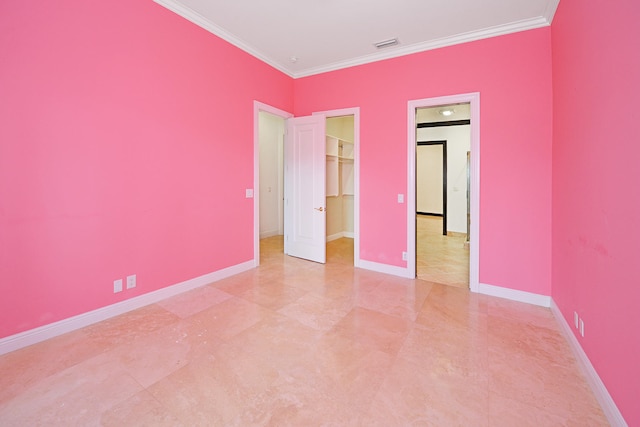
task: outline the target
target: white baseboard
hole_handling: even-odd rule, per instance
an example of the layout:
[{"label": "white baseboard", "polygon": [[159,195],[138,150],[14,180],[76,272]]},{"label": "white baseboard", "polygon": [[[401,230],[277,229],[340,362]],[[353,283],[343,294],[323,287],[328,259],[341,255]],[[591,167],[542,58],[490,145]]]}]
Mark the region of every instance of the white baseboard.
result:
[{"label": "white baseboard", "polygon": [[415,275],[410,275],[408,272],[406,267],[401,267],[378,263],[370,261],[362,260],[358,260],[357,267],[377,272],[382,273],[398,276],[406,278],[415,278]]},{"label": "white baseboard", "polygon": [[559,308],[553,300],[551,300],[551,310],[574,354],[580,367],[586,378],[589,385],[600,405],[611,426],[616,427],[627,427],[627,424],[608,391],[590,361]]},{"label": "white baseboard", "polygon": [[260,232],[260,234],[259,238],[262,239],[269,237],[275,236],[280,234],[279,231],[280,230],[272,230],[268,231]]},{"label": "white baseboard", "polygon": [[551,297],[538,294],[491,285],[480,283],[478,286],[478,293],[484,294],[530,304],[549,308],[551,304]]},{"label": "white baseboard", "polygon": [[90,325],[142,307],[199,287],[215,282],[255,267],[255,262],[253,260],[233,266],[154,291],[104,307],[33,329],[0,339],[0,355],[8,353],[19,349]]},{"label": "white baseboard", "polygon": [[331,235],[329,235],[326,237],[326,241],[328,242],[339,239],[345,236],[343,232],[339,232]]},{"label": "white baseboard", "polygon": [[330,235],[329,234],[326,238],[327,243],[328,242],[342,238],[354,238],[355,233],[351,232],[340,232]]}]

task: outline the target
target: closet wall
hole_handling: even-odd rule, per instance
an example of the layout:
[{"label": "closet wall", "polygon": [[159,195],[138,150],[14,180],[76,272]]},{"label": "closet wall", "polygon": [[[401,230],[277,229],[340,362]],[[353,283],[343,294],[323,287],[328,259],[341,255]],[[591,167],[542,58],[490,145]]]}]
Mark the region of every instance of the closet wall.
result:
[{"label": "closet wall", "polygon": [[327,241],[334,240],[343,237],[354,238],[354,227],[353,164],[354,117],[350,116],[332,117],[326,119],[327,149],[327,182],[326,215],[327,221],[326,225]]},{"label": "closet wall", "polygon": [[285,126],[285,119],[266,112],[262,111],[259,114],[259,163],[259,180],[260,184],[259,191],[259,214],[260,238],[284,234],[283,207],[284,182],[283,171],[283,146]]}]

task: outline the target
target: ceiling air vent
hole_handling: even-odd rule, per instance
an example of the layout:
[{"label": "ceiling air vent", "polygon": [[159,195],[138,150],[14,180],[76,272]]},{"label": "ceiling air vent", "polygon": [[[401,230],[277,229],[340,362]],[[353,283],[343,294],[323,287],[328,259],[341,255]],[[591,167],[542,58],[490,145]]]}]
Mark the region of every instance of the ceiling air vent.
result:
[{"label": "ceiling air vent", "polygon": [[391,39],[390,39],[374,43],[374,45],[377,49],[381,49],[397,45],[399,42],[397,38],[393,38]]}]

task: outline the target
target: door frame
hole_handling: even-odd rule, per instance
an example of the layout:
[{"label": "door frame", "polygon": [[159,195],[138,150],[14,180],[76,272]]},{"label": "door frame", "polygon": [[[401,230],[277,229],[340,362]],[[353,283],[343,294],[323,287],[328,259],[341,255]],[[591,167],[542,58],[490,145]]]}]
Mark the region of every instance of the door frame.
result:
[{"label": "door frame", "polygon": [[260,184],[259,180],[260,168],[260,164],[259,129],[259,115],[260,111],[269,113],[282,118],[284,120],[293,117],[292,113],[276,108],[264,103],[254,100],[253,104],[254,116],[254,168],[253,191],[253,214],[254,218],[253,225],[254,240],[253,251],[253,263],[255,268],[260,265],[260,229],[259,192]]},{"label": "door frame", "polygon": [[[261,110],[280,117],[285,120],[294,116],[294,114],[277,108],[262,102],[254,100],[253,106],[254,114],[254,163],[253,196],[254,200],[253,207],[254,222],[253,224],[254,232],[253,263],[255,268],[260,265],[260,238],[259,219],[260,215],[259,208],[259,165],[260,161],[259,152],[259,114]],[[354,225],[354,266],[359,267],[361,263],[360,256],[360,199],[359,195],[360,181],[360,107],[353,107],[349,108],[314,112],[311,114],[324,114],[327,118],[351,115],[354,116]]]},{"label": "door frame", "polygon": [[360,203],[359,190],[360,186],[359,182],[360,170],[360,107],[347,108],[314,112],[311,115],[322,114],[327,118],[354,115],[354,196],[354,257],[354,266],[359,268],[361,263],[360,256],[360,220]]},{"label": "door frame", "polygon": [[462,103],[470,103],[471,163],[471,193],[470,197],[471,213],[469,276],[469,284],[471,292],[479,292],[479,274],[480,202],[480,92],[470,93],[413,100],[408,101],[408,137],[407,156],[408,162],[407,193],[407,277],[416,278],[416,151],[417,143],[416,120],[416,109]]},{"label": "door frame", "polygon": [[[417,146],[427,146],[442,145],[442,184],[441,188],[442,194],[442,206],[443,230],[442,234],[446,236],[447,234],[447,193],[448,189],[447,160],[447,140],[431,140],[429,141],[417,141]],[[439,215],[419,212],[422,214],[440,216]],[[416,177],[417,175],[417,168],[416,166]],[[417,180],[416,185],[417,187]]]}]

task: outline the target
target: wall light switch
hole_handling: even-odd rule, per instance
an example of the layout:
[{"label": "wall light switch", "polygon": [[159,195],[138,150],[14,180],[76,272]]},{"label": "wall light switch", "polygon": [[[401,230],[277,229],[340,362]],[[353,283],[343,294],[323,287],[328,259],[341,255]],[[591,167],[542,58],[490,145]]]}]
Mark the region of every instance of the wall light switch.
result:
[{"label": "wall light switch", "polygon": [[253,198],[253,189],[246,189],[246,198]]},{"label": "wall light switch", "polygon": [[400,204],[404,203],[404,194],[398,194],[397,199],[398,203]]}]

